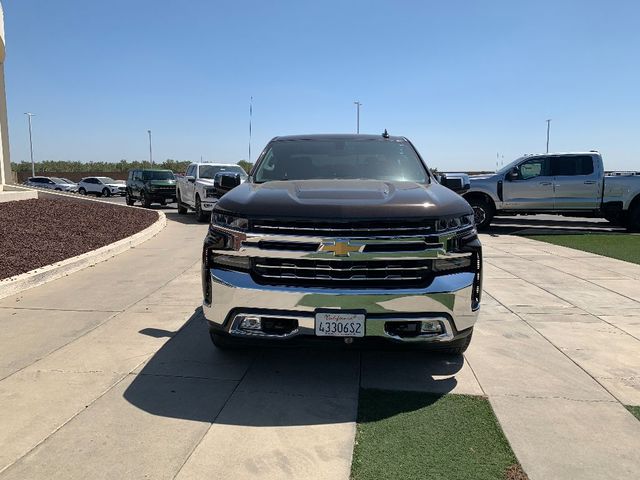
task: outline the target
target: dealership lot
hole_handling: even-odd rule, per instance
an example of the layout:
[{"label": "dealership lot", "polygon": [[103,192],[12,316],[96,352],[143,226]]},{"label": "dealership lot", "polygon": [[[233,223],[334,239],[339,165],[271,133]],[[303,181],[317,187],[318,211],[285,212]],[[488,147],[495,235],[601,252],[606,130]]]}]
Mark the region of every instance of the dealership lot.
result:
[{"label": "dealership lot", "polygon": [[199,307],[201,299],[199,251],[207,226],[196,223],[193,215],[178,216],[174,208],[164,208],[170,223],[157,237],[109,261],[0,302],[2,324],[0,378],[0,478],[205,478],[349,478],[358,394],[360,387],[487,395],[514,451],[531,479],[561,478],[628,478],[640,469],[640,424],[623,405],[640,405],[640,266],[506,234],[514,229],[547,228],[612,229],[607,223],[572,220],[549,222],[540,216],[500,219],[491,233],[482,236],[485,252],[485,297],[473,341],[463,360],[414,352],[384,352],[343,349],[297,349],[221,352],[211,346]]}]

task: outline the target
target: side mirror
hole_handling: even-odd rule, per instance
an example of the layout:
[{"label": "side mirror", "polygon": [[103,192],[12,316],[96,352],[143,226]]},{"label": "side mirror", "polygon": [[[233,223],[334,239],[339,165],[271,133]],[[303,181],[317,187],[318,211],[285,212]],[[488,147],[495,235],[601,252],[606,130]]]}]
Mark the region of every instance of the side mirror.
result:
[{"label": "side mirror", "polygon": [[452,176],[447,176],[446,174],[442,174],[439,179],[439,183],[457,193],[461,193],[466,191],[470,189],[470,180],[468,174],[452,174]]},{"label": "side mirror", "polygon": [[214,182],[214,186],[217,191],[221,193],[225,193],[229,191],[237,186],[241,184],[241,178],[240,174],[228,172],[229,173],[220,173],[215,175]]},{"label": "side mirror", "polygon": [[506,180],[511,181],[517,180],[519,175],[518,170],[515,166],[511,171],[508,172],[506,176]]},{"label": "side mirror", "polygon": [[191,183],[194,183],[195,181],[195,177],[193,176],[185,176],[186,180]]}]

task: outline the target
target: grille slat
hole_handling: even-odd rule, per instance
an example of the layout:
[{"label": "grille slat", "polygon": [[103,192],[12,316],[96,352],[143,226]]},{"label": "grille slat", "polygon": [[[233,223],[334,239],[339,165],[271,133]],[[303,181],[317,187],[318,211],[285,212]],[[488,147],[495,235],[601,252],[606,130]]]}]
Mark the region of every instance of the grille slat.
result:
[{"label": "grille slat", "polygon": [[432,280],[432,267],[431,260],[402,260],[390,262],[383,260],[375,260],[352,262],[345,260],[288,259],[266,258],[257,258],[252,261],[252,274],[256,280],[261,283],[276,284],[318,286],[330,287],[336,283],[351,282],[350,286],[356,288],[360,286],[364,287],[379,286],[408,287],[426,284]]}]

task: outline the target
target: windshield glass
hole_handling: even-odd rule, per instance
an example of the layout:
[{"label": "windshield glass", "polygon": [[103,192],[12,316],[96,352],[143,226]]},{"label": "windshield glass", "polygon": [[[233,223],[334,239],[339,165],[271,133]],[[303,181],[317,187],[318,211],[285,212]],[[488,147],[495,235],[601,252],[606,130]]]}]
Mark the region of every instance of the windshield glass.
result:
[{"label": "windshield glass", "polygon": [[238,173],[243,177],[247,176],[246,172],[240,166],[234,165],[226,165],[222,166],[216,165],[200,165],[199,170],[199,178],[213,179],[217,173],[224,172]]},{"label": "windshield glass", "polygon": [[114,183],[116,183],[117,182],[113,179],[109,177],[96,177],[98,180],[105,184]]},{"label": "windshield glass", "polygon": [[259,183],[276,180],[341,179],[367,179],[391,181],[408,181],[420,183],[428,183],[428,175],[425,167],[410,144],[401,140],[388,140],[382,139],[332,139],[326,140],[310,139],[275,141],[268,148],[255,173],[255,181]]},{"label": "windshield glass", "polygon": [[173,172],[169,171],[143,171],[142,174],[143,180],[174,180],[175,178]]},{"label": "windshield glass", "polygon": [[50,177],[50,178],[53,182],[57,184],[61,184],[66,183],[63,179],[56,177]]},{"label": "windshield glass", "polygon": [[521,157],[513,161],[496,172],[496,173],[501,174],[505,174],[518,164],[519,162],[525,158],[526,157]]}]

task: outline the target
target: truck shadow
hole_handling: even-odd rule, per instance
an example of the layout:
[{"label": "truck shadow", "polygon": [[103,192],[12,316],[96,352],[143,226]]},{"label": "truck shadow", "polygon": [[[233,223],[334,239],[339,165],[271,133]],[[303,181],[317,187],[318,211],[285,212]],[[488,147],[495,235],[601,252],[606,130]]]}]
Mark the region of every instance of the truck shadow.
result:
[{"label": "truck shadow", "polygon": [[171,210],[165,210],[164,212],[166,216],[168,221],[171,221],[183,224],[190,225],[207,225],[207,222],[199,222],[196,217],[195,213],[189,212],[186,214],[178,214],[177,209],[173,209]]},{"label": "truck shadow", "polygon": [[391,405],[385,410],[389,416],[429,405],[436,398],[453,390],[457,384],[456,376],[465,363],[462,356],[443,356],[420,350],[365,348],[344,345],[280,348],[253,348],[230,351],[219,350],[211,344],[204,318],[199,308],[178,333],[147,327],[140,334],[171,338],[145,365],[124,393],[124,398],[133,405],[153,415],[188,420],[240,426],[295,426],[352,422],[356,420],[360,388],[432,392],[434,396],[425,396],[424,401],[410,404]]}]

